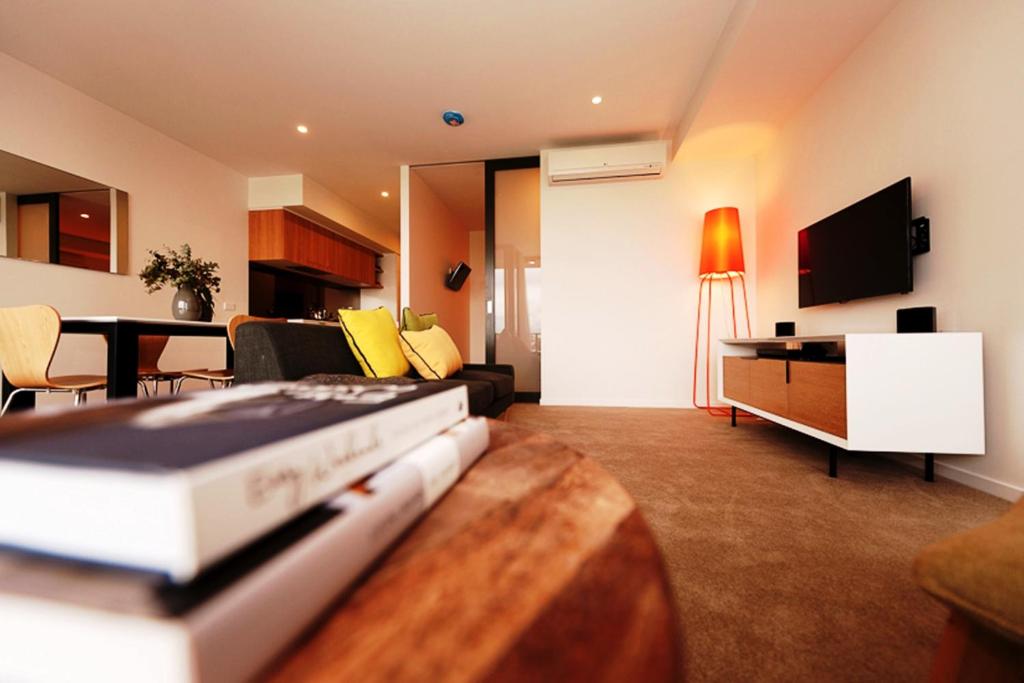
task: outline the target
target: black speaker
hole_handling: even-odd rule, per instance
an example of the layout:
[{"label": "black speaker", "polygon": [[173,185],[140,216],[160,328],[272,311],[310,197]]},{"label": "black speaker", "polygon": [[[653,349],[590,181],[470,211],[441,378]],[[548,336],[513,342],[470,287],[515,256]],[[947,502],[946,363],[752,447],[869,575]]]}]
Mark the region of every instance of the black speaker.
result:
[{"label": "black speaker", "polygon": [[789,321],[784,322],[775,322],[775,337],[795,336],[795,322]]},{"label": "black speaker", "polygon": [[913,308],[897,309],[897,333],[931,333],[936,332],[936,307],[915,307]]},{"label": "black speaker", "polygon": [[454,291],[459,291],[462,287],[471,270],[470,266],[461,260],[459,263],[452,268],[445,280],[445,286]]}]

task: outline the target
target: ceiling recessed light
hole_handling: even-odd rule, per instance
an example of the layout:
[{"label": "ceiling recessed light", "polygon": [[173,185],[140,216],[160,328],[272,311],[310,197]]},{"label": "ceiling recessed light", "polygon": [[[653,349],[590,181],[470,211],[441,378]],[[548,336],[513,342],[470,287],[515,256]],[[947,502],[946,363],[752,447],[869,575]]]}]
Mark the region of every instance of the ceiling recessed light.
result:
[{"label": "ceiling recessed light", "polygon": [[387,191],[381,191],[380,193],[381,197],[386,198],[390,196],[389,192]]},{"label": "ceiling recessed light", "polygon": [[303,134],[307,134],[309,130],[307,126],[303,124],[296,125],[296,129],[299,133]]},{"label": "ceiling recessed light", "polygon": [[90,214],[86,213],[82,213],[81,212],[80,217],[84,219],[88,219],[90,218]]},{"label": "ceiling recessed light", "polygon": [[602,96],[598,95],[592,97],[591,102],[595,105],[601,104],[603,100]]}]

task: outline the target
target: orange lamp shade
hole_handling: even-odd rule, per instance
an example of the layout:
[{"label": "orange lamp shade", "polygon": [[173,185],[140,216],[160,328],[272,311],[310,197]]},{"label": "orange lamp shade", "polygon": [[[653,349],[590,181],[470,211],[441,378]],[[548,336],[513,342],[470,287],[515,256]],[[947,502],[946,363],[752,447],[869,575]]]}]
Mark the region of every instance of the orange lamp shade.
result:
[{"label": "orange lamp shade", "polygon": [[700,276],[731,272],[744,273],[744,265],[738,209],[734,207],[724,207],[711,210],[705,213],[703,232],[700,267]]}]

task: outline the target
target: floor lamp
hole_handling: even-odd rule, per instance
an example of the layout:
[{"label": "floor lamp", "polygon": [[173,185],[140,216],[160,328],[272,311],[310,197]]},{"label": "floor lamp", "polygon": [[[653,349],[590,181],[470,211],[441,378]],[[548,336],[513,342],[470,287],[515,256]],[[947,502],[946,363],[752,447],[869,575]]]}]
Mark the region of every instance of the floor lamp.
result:
[{"label": "floor lamp", "polygon": [[[704,220],[699,278],[698,305],[694,357],[693,390],[692,398],[694,407],[705,410],[710,414],[723,416],[731,414],[731,408],[711,406],[710,392],[711,325],[714,284],[728,282],[732,317],[732,338],[738,337],[736,314],[736,294],[735,280],[740,282],[748,338],[751,332],[744,274],[744,265],[738,209],[734,207],[723,207],[706,212]],[[698,403],[698,373],[701,342],[701,322],[705,284],[707,288],[707,308],[705,342],[704,385],[704,405]]]}]

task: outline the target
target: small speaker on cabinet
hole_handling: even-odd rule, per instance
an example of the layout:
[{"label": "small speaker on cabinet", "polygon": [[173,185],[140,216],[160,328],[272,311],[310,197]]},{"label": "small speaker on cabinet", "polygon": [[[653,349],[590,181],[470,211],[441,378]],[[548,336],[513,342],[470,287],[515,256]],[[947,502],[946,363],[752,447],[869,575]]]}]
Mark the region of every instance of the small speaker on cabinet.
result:
[{"label": "small speaker on cabinet", "polygon": [[897,333],[931,333],[936,332],[936,307],[915,307],[913,308],[897,309]]},{"label": "small speaker on cabinet", "polygon": [[795,322],[789,321],[775,322],[775,337],[795,336]]}]

